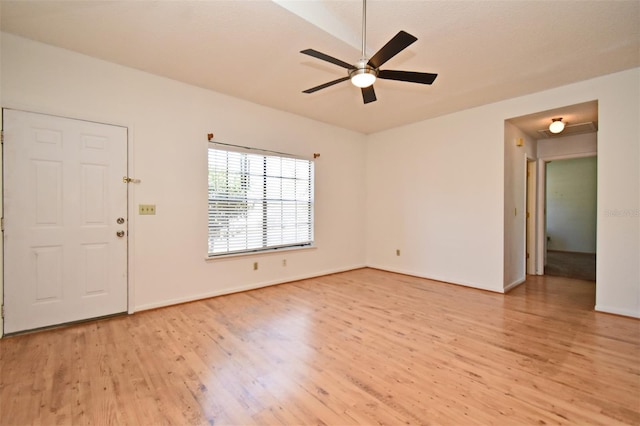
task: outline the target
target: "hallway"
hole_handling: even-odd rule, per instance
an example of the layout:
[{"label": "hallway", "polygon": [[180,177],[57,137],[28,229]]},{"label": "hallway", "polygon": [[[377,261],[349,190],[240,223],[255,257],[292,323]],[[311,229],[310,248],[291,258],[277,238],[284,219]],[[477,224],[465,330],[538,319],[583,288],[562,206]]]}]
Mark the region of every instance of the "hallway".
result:
[{"label": "hallway", "polygon": [[583,280],[592,281],[596,280],[596,253],[582,253],[547,250],[547,257],[544,271],[545,275],[573,278]]}]

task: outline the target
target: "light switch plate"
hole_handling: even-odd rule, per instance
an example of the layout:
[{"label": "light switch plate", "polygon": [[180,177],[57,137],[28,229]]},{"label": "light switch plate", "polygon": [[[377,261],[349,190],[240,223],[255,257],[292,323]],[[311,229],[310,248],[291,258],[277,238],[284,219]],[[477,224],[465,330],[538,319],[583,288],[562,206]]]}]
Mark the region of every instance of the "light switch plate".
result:
[{"label": "light switch plate", "polygon": [[142,215],[155,215],[156,213],[156,205],[154,204],[140,204],[139,207],[139,214]]}]

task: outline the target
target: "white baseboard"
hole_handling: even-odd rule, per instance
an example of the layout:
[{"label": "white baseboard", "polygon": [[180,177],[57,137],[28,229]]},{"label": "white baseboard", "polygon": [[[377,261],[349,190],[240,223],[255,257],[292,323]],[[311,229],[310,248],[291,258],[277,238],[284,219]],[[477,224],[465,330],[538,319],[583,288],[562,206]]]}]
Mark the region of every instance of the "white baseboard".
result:
[{"label": "white baseboard", "polygon": [[[407,275],[441,282],[456,285],[499,293],[504,293],[520,285],[526,281],[526,277],[518,279],[509,284],[502,289],[495,289],[469,282],[451,280],[450,278],[422,274],[418,272],[393,267],[366,265],[363,264],[322,271],[263,282],[255,283],[194,295],[156,302],[139,305],[135,307],[135,312],[159,308],[230,294],[291,282],[359,269],[369,267],[375,269]],[[622,309],[608,306],[596,305],[595,310],[601,312],[636,318],[640,318],[640,312],[626,309]]]},{"label": "white baseboard", "polygon": [[449,278],[430,275],[426,275],[418,272],[396,268],[390,267],[382,266],[366,265],[368,267],[385,271],[397,273],[442,282],[448,284],[458,285],[462,286],[499,293],[504,293],[504,290],[501,288],[492,288],[480,285],[476,283],[453,280]]},{"label": "white baseboard", "polygon": [[280,279],[227,288],[220,290],[161,301],[144,304],[136,306],[134,312],[138,312],[147,310],[160,308],[214,297],[236,293],[291,282],[327,275],[358,269],[366,267],[365,265],[355,265],[353,266],[328,270]]},{"label": "white baseboard", "polygon": [[640,318],[640,311],[636,311],[625,309],[616,308],[607,306],[600,305],[596,305],[595,308],[596,311],[624,316],[636,318]]},{"label": "white baseboard", "polygon": [[506,293],[512,289],[522,284],[526,281],[526,277],[521,277],[512,282],[504,287],[504,292]]}]

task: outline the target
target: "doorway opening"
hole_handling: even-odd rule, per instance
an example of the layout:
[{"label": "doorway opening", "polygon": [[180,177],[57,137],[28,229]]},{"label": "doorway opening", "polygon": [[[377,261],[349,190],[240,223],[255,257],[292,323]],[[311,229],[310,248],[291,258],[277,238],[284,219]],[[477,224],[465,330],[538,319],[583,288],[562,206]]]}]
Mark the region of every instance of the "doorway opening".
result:
[{"label": "doorway opening", "polygon": [[[597,204],[597,147],[598,101],[594,100],[580,104],[565,106],[505,120],[505,292],[514,286],[510,282],[524,281],[526,276],[561,273],[562,267],[571,271],[578,268],[581,261],[573,258],[587,258],[588,274],[570,275],[595,282],[595,236]],[[565,164],[589,164],[589,182],[593,189],[587,197],[576,188],[557,187],[556,170],[566,160],[576,160]],[[559,135],[549,132],[549,125],[560,116],[566,127]],[[558,211],[555,204],[548,206],[547,192],[556,201],[565,201]],[[582,226],[577,229],[564,230],[556,228],[563,223]],[[516,211],[524,211],[527,215],[515,221],[510,218]],[[551,187],[547,188],[547,165],[550,169]],[[555,264],[565,260],[571,263],[559,268]],[[552,229],[547,229],[547,214],[553,215],[549,218]],[[586,199],[590,199],[588,210],[582,202]],[[585,213],[589,216],[587,220],[578,216]],[[514,274],[514,270],[522,271],[522,275]],[[586,221],[592,225],[587,232]],[[567,171],[561,172],[560,176],[568,175]],[[584,244],[585,239],[590,240],[588,245]]]},{"label": "doorway opening", "polygon": [[597,156],[588,156],[575,158],[549,161],[545,162],[546,199],[545,231],[546,237],[546,260],[544,270],[546,275],[560,276],[591,281],[596,281],[596,230],[597,208]]}]

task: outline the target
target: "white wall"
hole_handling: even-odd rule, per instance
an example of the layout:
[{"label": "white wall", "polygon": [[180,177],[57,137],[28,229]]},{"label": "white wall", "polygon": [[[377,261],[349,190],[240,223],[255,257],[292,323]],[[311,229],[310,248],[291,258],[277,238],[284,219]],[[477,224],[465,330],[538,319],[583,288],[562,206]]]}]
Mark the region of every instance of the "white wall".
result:
[{"label": "white wall", "polygon": [[[130,175],[143,182],[131,185],[130,230],[130,280],[133,288],[131,308],[138,310],[363,266],[365,261],[364,236],[365,136],[287,113],[274,110],[227,96],[6,34],[2,34],[1,106],[128,126],[130,142]],[[315,234],[317,248],[276,254],[266,254],[207,261],[207,135],[214,132],[216,140],[268,149],[310,157],[315,152],[322,154],[316,162]],[[134,213],[138,204],[157,204],[157,216],[140,216]],[[253,272],[252,263],[259,261],[259,269]],[[286,256],[287,267],[281,266]]]},{"label": "white wall", "polygon": [[[367,147],[367,263],[371,266],[497,291],[504,291],[505,271],[509,268],[517,270],[517,264],[505,265],[505,213],[509,208],[505,195],[505,150],[504,119],[594,100],[599,101],[598,167],[598,241],[596,309],[640,318],[640,241],[637,237],[640,230],[640,218],[632,213],[638,211],[640,196],[640,128],[640,68],[631,70],[467,110],[371,135]],[[400,257],[395,256],[395,247],[404,249]],[[615,211],[628,213],[616,216]]]},{"label": "white wall", "polygon": [[[469,110],[370,135],[367,145],[367,263],[374,267],[496,291],[503,290],[503,190],[504,174],[503,120],[495,121],[494,105],[485,108]],[[396,256],[396,248],[401,250],[401,256]]]},{"label": "white wall", "polygon": [[[3,281],[4,273],[3,269],[4,265],[3,259],[4,243],[4,235],[2,235],[3,240],[0,244],[0,306],[2,305],[4,293]],[[2,150],[0,150],[0,194],[2,194],[4,172],[3,171]],[[4,327],[2,315],[0,315],[0,338],[3,334]],[[4,197],[0,195],[0,212],[3,212],[3,205]],[[0,110],[0,129],[3,129],[3,115]],[[1,102],[2,92],[2,87],[0,83],[0,107],[2,106]],[[0,65],[0,82],[2,77],[2,68]],[[1,38],[1,32],[0,35]]]},{"label": "white wall", "polygon": [[[529,137],[521,130],[506,120],[504,126],[504,166],[505,170],[504,179],[504,275],[503,279],[505,291],[524,282],[526,277],[526,176],[527,158],[535,160],[537,152],[537,142]],[[516,140],[522,140],[522,146],[517,145]]]},{"label": "white wall", "polygon": [[[640,128],[640,68],[459,112],[367,136],[73,53],[2,34],[1,105],[128,126],[132,148],[130,174],[143,182],[132,186],[132,208],[143,202],[158,204],[157,216],[130,215],[132,307],[142,309],[288,280],[367,265],[500,292],[504,291],[505,269],[518,267],[505,264],[505,119],[597,99],[599,107],[597,310],[640,317],[640,219],[636,213],[640,206]],[[287,253],[288,267],[281,267],[281,253],[206,262],[206,133],[214,132],[217,140],[306,155],[322,153],[316,164],[316,233],[318,249]],[[260,270],[252,271],[252,262],[260,261]]]},{"label": "white wall", "polygon": [[597,144],[598,134],[595,132],[591,133],[552,138],[548,139],[541,139],[537,141],[538,150],[537,153],[539,159],[547,160],[566,158],[572,158],[588,156],[593,156],[597,154]]},{"label": "white wall", "polygon": [[609,79],[602,78],[607,90],[599,98],[598,167],[597,267],[596,309],[613,313],[640,317],[640,240],[633,237],[640,233],[640,154],[640,68],[623,73],[615,74]]},{"label": "white wall", "polygon": [[557,160],[547,163],[546,186],[547,201],[546,205],[547,217],[547,236],[548,240],[547,249],[563,251],[589,253],[596,253],[597,181],[597,157],[586,157],[561,160]]}]

